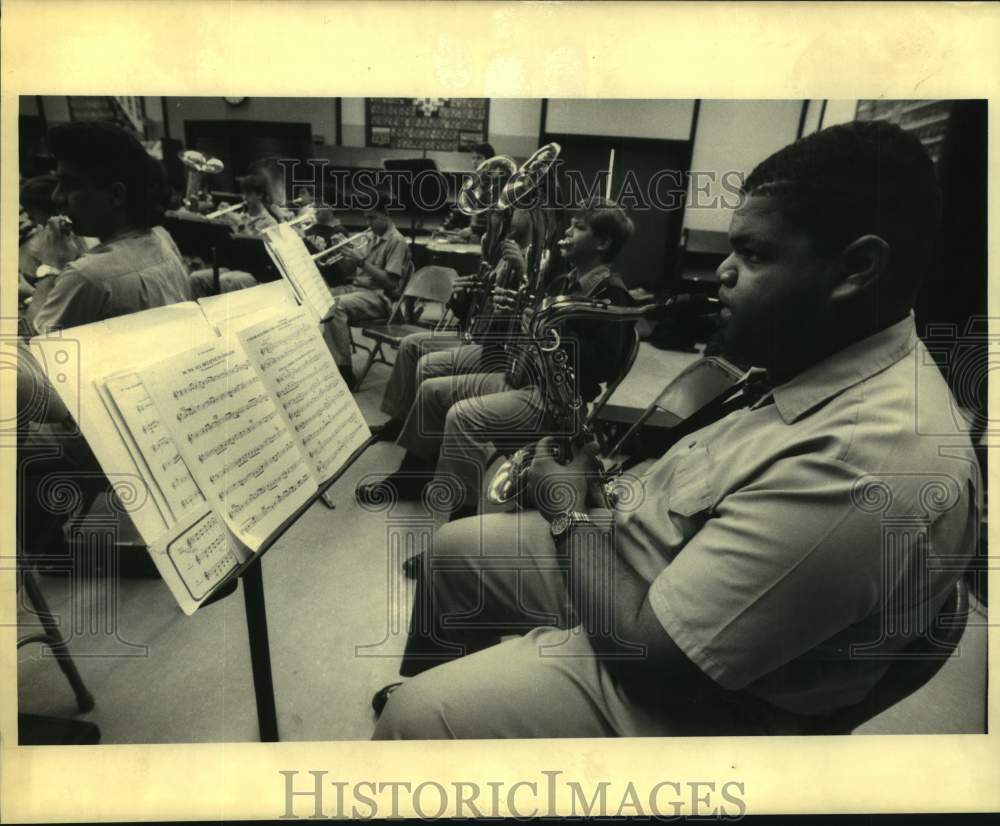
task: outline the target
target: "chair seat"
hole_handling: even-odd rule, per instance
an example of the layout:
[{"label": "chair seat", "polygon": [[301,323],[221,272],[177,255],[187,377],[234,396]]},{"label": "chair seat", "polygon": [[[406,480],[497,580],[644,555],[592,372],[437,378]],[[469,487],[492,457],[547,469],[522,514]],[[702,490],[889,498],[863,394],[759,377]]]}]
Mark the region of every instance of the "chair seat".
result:
[{"label": "chair seat", "polygon": [[368,326],[362,328],[362,335],[377,341],[394,342],[400,341],[408,335],[415,333],[426,332],[427,328],[419,325],[411,324],[381,324]]}]

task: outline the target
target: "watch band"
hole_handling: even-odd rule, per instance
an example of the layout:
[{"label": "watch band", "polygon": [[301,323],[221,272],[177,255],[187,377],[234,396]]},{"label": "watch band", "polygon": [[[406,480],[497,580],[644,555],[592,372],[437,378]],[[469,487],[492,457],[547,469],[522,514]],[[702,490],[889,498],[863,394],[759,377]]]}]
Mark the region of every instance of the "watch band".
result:
[{"label": "watch band", "polygon": [[577,526],[581,524],[594,524],[588,513],[580,511],[569,511],[555,517],[550,525],[550,531],[554,539],[561,539],[570,535],[571,531]]}]

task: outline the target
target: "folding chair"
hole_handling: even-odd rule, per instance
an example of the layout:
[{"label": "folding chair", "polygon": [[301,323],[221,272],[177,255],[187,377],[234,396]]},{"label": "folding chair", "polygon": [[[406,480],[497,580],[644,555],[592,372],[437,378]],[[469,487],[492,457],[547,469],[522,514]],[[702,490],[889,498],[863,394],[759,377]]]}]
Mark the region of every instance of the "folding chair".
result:
[{"label": "folding chair", "polygon": [[416,324],[408,320],[408,304],[417,301],[437,303],[444,306],[450,298],[454,281],[458,275],[454,269],[431,265],[415,272],[409,279],[399,300],[394,304],[386,321],[363,326],[361,331],[363,336],[372,340],[373,344],[365,365],[358,377],[359,388],[375,362],[392,365],[383,352],[384,347],[398,349],[402,339],[408,335],[430,329],[426,324]]},{"label": "folding chair", "polygon": [[855,705],[844,708],[827,717],[816,720],[810,734],[849,734],[863,724],[910,696],[936,676],[949,658],[956,656],[959,644],[966,627],[970,608],[968,588],[964,578],[960,577],[940,610],[927,635],[919,637],[908,645],[891,663],[889,668],[867,696]]},{"label": "folding chair", "polygon": [[608,448],[608,438],[604,429],[598,426],[599,415],[615,392],[630,372],[634,364],[638,354],[641,342],[638,325],[634,325],[632,345],[618,375],[608,382],[604,390],[592,404],[585,421],[585,425],[595,433],[602,452]]},{"label": "folding chair", "polygon": [[[610,442],[609,432],[616,428],[626,428],[625,432],[604,454],[609,458],[620,454],[624,449],[639,462],[644,452],[635,441],[631,447],[626,446],[644,425],[663,430],[669,436],[669,430],[739,381],[744,372],[721,357],[713,356],[699,359],[690,365],[666,385],[653,401],[639,414],[637,409],[605,404],[594,413],[595,429],[604,430],[606,440]],[[657,445],[662,449],[669,445]]]}]

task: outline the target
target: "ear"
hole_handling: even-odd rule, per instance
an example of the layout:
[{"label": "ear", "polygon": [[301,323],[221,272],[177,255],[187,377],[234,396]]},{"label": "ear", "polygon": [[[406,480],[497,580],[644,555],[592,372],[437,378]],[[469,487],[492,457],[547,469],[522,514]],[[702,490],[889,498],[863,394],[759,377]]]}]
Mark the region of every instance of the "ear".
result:
[{"label": "ear", "polygon": [[607,236],[595,235],[596,245],[596,249],[600,252],[602,257],[606,256],[607,251],[610,247],[611,243],[611,239]]},{"label": "ear", "polygon": [[860,237],[845,247],[838,257],[839,269],[832,294],[834,300],[848,299],[869,290],[888,277],[891,253],[889,245],[885,240],[876,235],[866,235]]},{"label": "ear", "polygon": [[109,187],[112,206],[124,209],[127,205],[127,188],[123,182],[115,181]]}]

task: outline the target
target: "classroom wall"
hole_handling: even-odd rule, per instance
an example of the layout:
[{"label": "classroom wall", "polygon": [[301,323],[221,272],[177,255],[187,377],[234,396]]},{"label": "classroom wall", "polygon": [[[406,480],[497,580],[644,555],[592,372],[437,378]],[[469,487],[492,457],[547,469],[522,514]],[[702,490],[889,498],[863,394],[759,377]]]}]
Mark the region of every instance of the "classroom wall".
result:
[{"label": "classroom wall", "polygon": [[694,104],[694,100],[647,100],[555,99],[548,101],[545,129],[551,133],[559,133],[644,138],[687,140],[690,135]]},{"label": "classroom wall", "polygon": [[728,229],[734,197],[730,191],[735,187],[731,184],[727,193],[721,178],[726,172],[746,174],[759,162],[776,150],[796,139],[802,108],[802,100],[703,100],[700,107],[691,165],[693,176],[684,223],[684,228],[724,232]]},{"label": "classroom wall", "polygon": [[822,128],[855,120],[858,99],[832,99],[827,101],[827,105],[823,117]]}]

